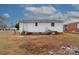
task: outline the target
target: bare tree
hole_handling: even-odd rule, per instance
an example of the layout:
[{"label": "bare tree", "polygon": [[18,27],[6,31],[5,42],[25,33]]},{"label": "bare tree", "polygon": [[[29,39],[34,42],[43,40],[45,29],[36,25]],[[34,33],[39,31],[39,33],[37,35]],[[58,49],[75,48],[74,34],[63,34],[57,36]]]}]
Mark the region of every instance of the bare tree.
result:
[{"label": "bare tree", "polygon": [[0,30],[6,28],[8,26],[3,22],[9,18],[9,15],[7,14],[2,14],[4,15],[0,15]]}]

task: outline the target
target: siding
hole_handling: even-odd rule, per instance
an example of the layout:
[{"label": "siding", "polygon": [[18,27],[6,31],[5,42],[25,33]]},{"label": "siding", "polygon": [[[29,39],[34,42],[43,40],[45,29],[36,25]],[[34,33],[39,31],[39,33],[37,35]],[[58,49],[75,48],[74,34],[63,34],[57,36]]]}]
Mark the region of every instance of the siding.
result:
[{"label": "siding", "polygon": [[38,26],[35,26],[35,23],[21,23],[19,24],[20,26],[20,32],[24,30],[24,31],[33,32],[44,32],[49,29],[53,31],[63,32],[63,23],[55,23],[55,24],[54,28],[52,25],[51,27],[51,23],[38,23]]}]

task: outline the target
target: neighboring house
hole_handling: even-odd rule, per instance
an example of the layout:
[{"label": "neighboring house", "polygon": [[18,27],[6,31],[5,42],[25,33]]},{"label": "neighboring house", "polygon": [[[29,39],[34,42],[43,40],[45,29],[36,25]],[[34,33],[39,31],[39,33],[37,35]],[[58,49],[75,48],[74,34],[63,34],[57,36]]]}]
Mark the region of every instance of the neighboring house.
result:
[{"label": "neighboring house", "polygon": [[65,30],[65,31],[72,32],[79,32],[79,22],[74,22],[67,24],[64,26]]},{"label": "neighboring house", "polygon": [[9,27],[11,31],[12,30],[17,30],[17,27],[16,29],[15,24]]},{"label": "neighboring house", "polygon": [[69,32],[75,32],[75,33],[79,32],[79,17],[71,17],[68,22],[64,23],[64,31]]},{"label": "neighboring house", "polygon": [[45,32],[49,30],[53,31],[62,32],[63,32],[63,20],[48,20],[40,19],[42,20],[38,19],[40,20],[23,20],[19,22],[19,28],[20,34],[22,31],[31,32]]},{"label": "neighboring house", "polygon": [[10,30],[13,31],[18,29],[14,27],[16,26],[9,26],[11,27],[7,27],[6,30]]}]

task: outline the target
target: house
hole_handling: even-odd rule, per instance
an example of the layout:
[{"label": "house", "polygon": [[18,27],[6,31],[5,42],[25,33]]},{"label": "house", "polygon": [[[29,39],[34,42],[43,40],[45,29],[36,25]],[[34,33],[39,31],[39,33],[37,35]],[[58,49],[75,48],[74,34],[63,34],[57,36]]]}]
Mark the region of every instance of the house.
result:
[{"label": "house", "polygon": [[48,20],[44,19],[41,19],[37,20],[23,20],[19,22],[19,30],[20,34],[22,31],[31,32],[46,32],[50,30],[51,31],[63,32],[63,20],[50,20],[46,19]]},{"label": "house", "polygon": [[64,30],[67,32],[76,32],[74,33],[79,32],[79,19],[77,18],[72,18],[68,23],[64,25]]},{"label": "house", "polygon": [[65,25],[65,31],[70,32],[79,32],[79,22],[75,22]]}]

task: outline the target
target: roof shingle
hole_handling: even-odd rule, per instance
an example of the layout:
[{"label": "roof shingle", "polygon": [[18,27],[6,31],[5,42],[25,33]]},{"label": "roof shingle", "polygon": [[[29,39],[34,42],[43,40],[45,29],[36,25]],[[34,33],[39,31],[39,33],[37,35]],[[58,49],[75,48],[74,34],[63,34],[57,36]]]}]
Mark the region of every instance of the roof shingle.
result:
[{"label": "roof shingle", "polygon": [[43,23],[49,23],[53,22],[62,23],[65,21],[61,20],[50,20],[44,19],[46,20],[42,19],[38,19],[40,20],[21,20],[20,23],[36,23],[34,22]]}]

